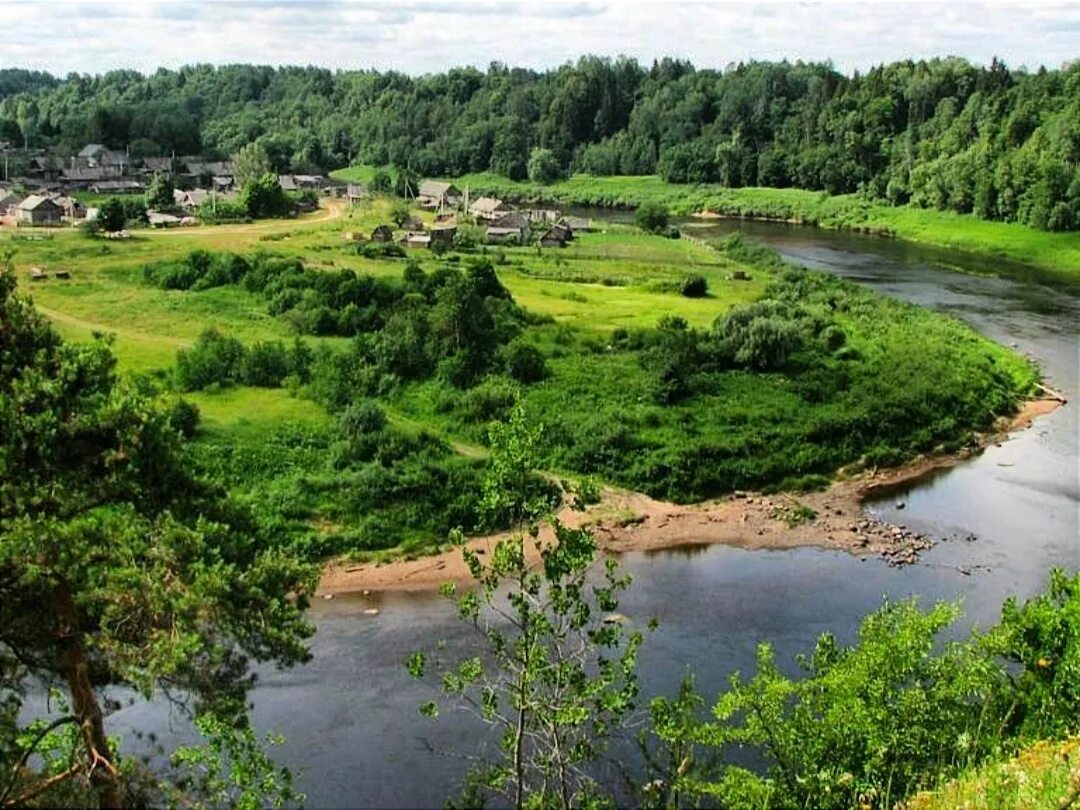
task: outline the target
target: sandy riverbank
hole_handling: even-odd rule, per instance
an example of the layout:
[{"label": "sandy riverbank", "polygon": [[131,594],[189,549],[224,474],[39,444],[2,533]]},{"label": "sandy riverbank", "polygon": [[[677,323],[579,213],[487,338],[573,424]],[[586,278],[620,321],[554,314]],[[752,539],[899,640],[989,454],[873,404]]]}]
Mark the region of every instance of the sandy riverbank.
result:
[{"label": "sandy riverbank", "polygon": [[[905,528],[874,521],[863,514],[863,501],[870,496],[916,480],[935,471],[955,466],[1016,431],[1028,428],[1035,419],[1052,411],[1063,403],[1053,399],[1029,400],[1015,417],[1001,422],[997,430],[981,437],[977,446],[954,454],[917,458],[902,466],[886,470],[872,470],[839,479],[824,491],[794,495],[741,493],[688,506],[659,501],[642,494],[606,488],[599,503],[580,513],[564,507],[557,517],[569,526],[591,525],[602,547],[610,552],[649,551],[683,546],[719,543],[749,549],[783,549],[812,546],[842,550],[861,555],[878,555],[895,565],[915,563],[919,552],[933,545],[931,540]],[[465,582],[471,580],[458,547],[418,560],[398,560],[384,564],[331,561],[325,568],[316,594],[323,595],[373,591],[434,590],[446,581]],[[467,544],[481,554],[488,554],[502,535],[471,539]],[[816,513],[814,520],[792,524],[793,507],[804,506]],[[541,532],[541,542],[551,538],[550,528]]]}]

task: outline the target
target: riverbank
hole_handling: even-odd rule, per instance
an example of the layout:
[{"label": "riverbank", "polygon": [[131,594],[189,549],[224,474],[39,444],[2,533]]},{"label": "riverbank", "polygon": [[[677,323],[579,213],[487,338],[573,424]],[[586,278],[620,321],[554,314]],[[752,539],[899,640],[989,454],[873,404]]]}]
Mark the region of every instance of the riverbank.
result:
[{"label": "riverbank", "polygon": [[[1002,263],[991,271],[1016,278],[1080,286],[1080,232],[1051,233],[1016,224],[982,220],[972,216],[906,206],[895,207],[866,200],[854,194],[832,196],[824,192],[787,188],[727,188],[717,185],[668,184],[656,176],[597,177],[579,174],[549,185],[513,181],[491,173],[476,173],[453,179],[454,183],[474,197],[486,194],[520,202],[632,209],[648,201],[662,204],[675,214],[688,216],[698,214],[780,221],[832,229],[858,231],[958,251]],[[362,166],[334,171],[337,179],[360,182],[369,180],[374,169]]]},{"label": "riverbank", "polygon": [[[919,553],[933,546],[933,540],[906,527],[882,522],[864,515],[863,501],[967,460],[993,444],[999,443],[1064,404],[1056,398],[1030,399],[1014,417],[1001,420],[995,430],[979,436],[975,444],[961,452],[919,457],[899,467],[883,470],[873,469],[839,479],[823,491],[794,494],[741,493],[688,506],[657,500],[642,494],[606,487],[599,503],[580,513],[564,506],[556,516],[568,526],[592,528],[602,548],[611,553],[662,551],[686,546],[720,544],[752,550],[782,550],[810,546],[845,551],[863,558],[877,556],[896,566],[917,563]],[[324,597],[369,591],[433,591],[446,582],[467,583],[472,579],[459,548],[452,548],[432,556],[381,563],[334,560],[325,566],[316,594]],[[484,558],[506,534],[470,539],[467,546]],[[540,555],[534,545],[527,544],[526,554],[535,562]],[[553,534],[548,526],[540,534],[540,543],[550,542]]]}]

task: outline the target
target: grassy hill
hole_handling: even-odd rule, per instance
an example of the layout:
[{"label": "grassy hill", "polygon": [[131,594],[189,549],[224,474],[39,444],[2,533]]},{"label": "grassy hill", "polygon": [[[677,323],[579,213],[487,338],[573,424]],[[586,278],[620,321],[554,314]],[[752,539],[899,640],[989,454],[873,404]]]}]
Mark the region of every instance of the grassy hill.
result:
[{"label": "grassy hill", "polygon": [[1061,742],[1040,742],[1031,746],[1012,759],[983,766],[963,777],[948,783],[935,791],[920,794],[901,806],[900,810],[1060,810],[1080,806],[1080,736]]}]

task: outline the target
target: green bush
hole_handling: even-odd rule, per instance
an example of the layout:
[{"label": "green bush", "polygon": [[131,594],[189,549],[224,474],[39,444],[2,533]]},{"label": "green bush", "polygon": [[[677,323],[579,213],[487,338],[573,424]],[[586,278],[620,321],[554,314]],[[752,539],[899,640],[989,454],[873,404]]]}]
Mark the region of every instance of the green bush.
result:
[{"label": "green bush", "polygon": [[192,438],[197,431],[200,420],[200,411],[195,404],[183,399],[179,399],[168,409],[168,418],[169,424],[183,436],[188,439]]},{"label": "green bush", "polygon": [[669,214],[667,208],[661,204],[653,202],[645,202],[636,209],[635,216],[635,224],[642,230],[648,233],[664,233],[669,226]]},{"label": "green bush", "polygon": [[177,386],[184,391],[195,391],[204,389],[213,385],[228,386],[239,382],[245,354],[244,348],[240,341],[223,335],[214,328],[202,333],[196,343],[189,349],[183,349],[178,352],[176,370]]},{"label": "green bush", "polygon": [[506,371],[512,378],[521,383],[526,384],[537,382],[545,378],[548,373],[546,362],[542,353],[533,346],[516,340],[504,349],[504,360]]},{"label": "green bush", "polygon": [[689,298],[701,298],[708,295],[708,282],[704,276],[695,274],[684,277],[679,284],[679,291],[682,296]]}]

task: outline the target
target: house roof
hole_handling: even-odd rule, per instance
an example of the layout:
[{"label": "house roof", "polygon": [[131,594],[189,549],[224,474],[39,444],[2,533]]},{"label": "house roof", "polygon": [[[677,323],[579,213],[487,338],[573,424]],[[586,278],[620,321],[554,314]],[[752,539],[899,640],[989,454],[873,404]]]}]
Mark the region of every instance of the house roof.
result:
[{"label": "house roof", "polygon": [[172,167],[172,159],[168,157],[147,157],[142,159],[142,164],[144,168],[153,171],[170,171]]},{"label": "house roof", "polygon": [[140,182],[132,180],[106,180],[93,183],[93,188],[103,191],[134,190],[139,190],[144,188],[144,184]]},{"label": "house roof", "polygon": [[96,168],[66,168],[62,170],[61,175],[65,180],[74,181],[92,181],[103,180],[117,175],[111,170],[104,167]]},{"label": "house roof", "polygon": [[521,235],[521,228],[513,227],[490,227],[486,229],[485,234],[489,236],[496,236]]},{"label": "house roof", "polygon": [[502,200],[490,197],[480,197],[470,205],[470,211],[478,213],[493,213],[503,207],[504,204]]},{"label": "house roof", "polygon": [[82,158],[92,158],[104,152],[108,151],[104,145],[100,144],[87,144],[80,151],[78,156]]},{"label": "house roof", "polygon": [[522,228],[530,225],[530,218],[528,214],[524,212],[508,212],[493,223],[496,227],[513,228]]},{"label": "house roof", "polygon": [[101,162],[106,165],[122,165],[131,163],[130,158],[126,152],[118,150],[106,150],[101,156]]},{"label": "house roof", "polygon": [[278,180],[279,186],[286,191],[294,191],[299,189],[296,176],[290,175],[279,175]]},{"label": "house roof", "polygon": [[564,224],[572,230],[589,230],[591,227],[591,221],[587,218],[571,216],[565,216],[560,220],[560,224]]},{"label": "house roof", "polygon": [[161,225],[176,224],[181,221],[180,217],[165,213],[153,211],[147,213],[147,218],[150,225]]},{"label": "house roof", "polygon": [[452,191],[457,191],[452,183],[432,180],[425,180],[419,185],[418,196],[437,198],[444,196]]},{"label": "house roof", "polygon": [[17,205],[18,210],[28,211],[35,210],[46,204],[57,208],[59,207],[51,198],[41,195],[31,195]]}]

